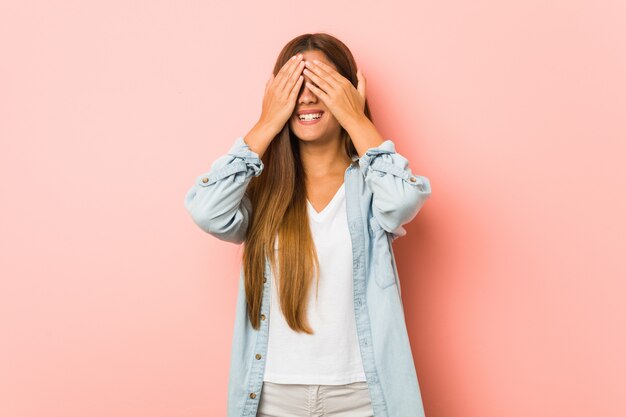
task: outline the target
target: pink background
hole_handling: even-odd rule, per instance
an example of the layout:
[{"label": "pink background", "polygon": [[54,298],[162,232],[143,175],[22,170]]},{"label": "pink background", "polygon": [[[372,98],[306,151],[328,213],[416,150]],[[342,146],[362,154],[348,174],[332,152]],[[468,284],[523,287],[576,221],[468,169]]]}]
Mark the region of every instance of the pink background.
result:
[{"label": "pink background", "polygon": [[241,247],[219,241],[197,229],[184,209],[183,196],[195,178],[239,136],[247,133],[259,116],[264,85],[282,45],[300,33],[326,31],[339,37],[351,48],[368,81],[368,97],[379,130],[410,160],[413,171],[430,178],[434,194],[407,229],[409,234],[394,243],[416,367],[428,417],[626,416],[625,197],[626,105],[626,4],[622,1],[531,1],[356,2],[259,2],[89,1],[8,1],[0,5],[0,190],[2,197],[0,224],[0,415],[15,417],[162,417],[224,416],[230,351]]}]

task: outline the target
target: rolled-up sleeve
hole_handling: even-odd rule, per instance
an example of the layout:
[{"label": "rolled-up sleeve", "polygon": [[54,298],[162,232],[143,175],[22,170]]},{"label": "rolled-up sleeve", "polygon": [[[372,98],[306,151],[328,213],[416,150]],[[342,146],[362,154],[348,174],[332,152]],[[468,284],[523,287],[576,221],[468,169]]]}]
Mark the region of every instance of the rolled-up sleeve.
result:
[{"label": "rolled-up sleeve", "polygon": [[235,243],[242,243],[245,239],[252,209],[250,200],[245,193],[247,187],[252,177],[260,175],[264,167],[261,159],[245,142],[242,136],[238,136],[235,140],[228,152],[215,160],[211,165],[209,171],[196,177],[193,185],[189,188],[184,197],[184,205],[195,223],[204,231],[224,241]]},{"label": "rolled-up sleeve", "polygon": [[388,138],[381,145],[369,149],[359,159],[359,167],[366,183],[373,193],[372,202],[373,215],[383,229],[393,234],[393,239],[405,235],[406,231],[402,226],[410,221],[415,217],[431,194],[430,180],[425,176],[414,174],[410,169],[408,159],[396,152],[394,142]]}]

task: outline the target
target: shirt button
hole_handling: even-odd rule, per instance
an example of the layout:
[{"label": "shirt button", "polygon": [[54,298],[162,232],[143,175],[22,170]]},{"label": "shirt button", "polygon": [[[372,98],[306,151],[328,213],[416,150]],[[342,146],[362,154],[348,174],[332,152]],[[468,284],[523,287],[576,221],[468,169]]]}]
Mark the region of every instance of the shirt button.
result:
[{"label": "shirt button", "polygon": [[416,182],[418,180],[413,176],[408,179],[412,182]]},{"label": "shirt button", "polygon": [[204,177],[203,179],[202,177],[202,182],[205,183],[207,183],[209,181],[208,177]]},{"label": "shirt button", "polygon": [[255,356],[257,360],[261,359],[263,357],[259,354],[256,354]]},{"label": "shirt button", "polygon": [[267,279],[266,278],[265,276],[263,279],[263,283],[265,283]]},{"label": "shirt button", "polygon": [[254,393],[250,393],[249,396],[249,397],[253,399],[256,398],[256,394],[253,392]]},{"label": "shirt button", "polygon": [[265,320],[265,315],[263,314],[261,314],[261,320]]}]

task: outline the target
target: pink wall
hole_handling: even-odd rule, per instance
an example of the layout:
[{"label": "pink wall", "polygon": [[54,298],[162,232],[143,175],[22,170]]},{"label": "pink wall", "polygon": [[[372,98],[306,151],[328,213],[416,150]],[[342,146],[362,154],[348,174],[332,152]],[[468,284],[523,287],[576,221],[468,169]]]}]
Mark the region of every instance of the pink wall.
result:
[{"label": "pink wall", "polygon": [[348,43],[368,80],[370,104],[380,130],[411,162],[414,172],[430,177],[434,193],[403,238],[394,242],[414,356],[428,417],[626,416],[626,310],[625,306],[626,172],[620,165],[626,153],[626,7],[622,1],[531,1],[510,2],[319,2],[300,6],[292,2],[238,3],[151,1],[63,2],[11,1],[0,6],[0,190],[2,197],[0,256],[0,415],[16,417],[188,417],[224,416],[240,247],[213,239],[195,226],[183,208],[183,195],[194,179],[240,135],[247,133],[259,116],[263,89],[278,52],[290,38],[305,32],[328,31]]}]

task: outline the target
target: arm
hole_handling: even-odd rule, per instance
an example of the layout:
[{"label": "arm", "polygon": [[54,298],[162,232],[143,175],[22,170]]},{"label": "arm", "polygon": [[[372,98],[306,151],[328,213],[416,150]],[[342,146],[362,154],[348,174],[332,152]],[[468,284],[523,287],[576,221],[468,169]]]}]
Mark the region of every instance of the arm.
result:
[{"label": "arm", "polygon": [[184,197],[184,205],[195,223],[204,231],[224,241],[235,243],[242,243],[245,239],[252,207],[249,198],[245,195],[245,191],[252,177],[260,175],[264,167],[259,155],[250,149],[243,137],[237,137],[228,152],[214,161],[208,172],[198,176]]},{"label": "arm", "polygon": [[364,113],[366,106],[366,81],[362,72],[357,70],[357,87],[333,68],[325,63],[314,60],[308,63],[304,73],[310,77],[313,82],[306,82],[307,87],[328,107],[337,120],[348,133],[360,157],[359,162],[360,170],[373,194],[373,219],[395,238],[407,233],[401,226],[413,219],[431,193],[429,180],[425,177],[412,174],[405,158],[395,152],[395,147],[391,140],[384,141],[371,120]]}]

